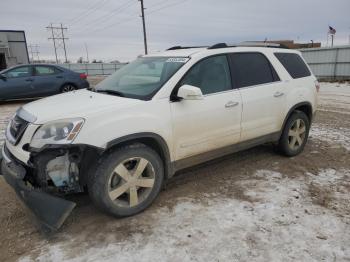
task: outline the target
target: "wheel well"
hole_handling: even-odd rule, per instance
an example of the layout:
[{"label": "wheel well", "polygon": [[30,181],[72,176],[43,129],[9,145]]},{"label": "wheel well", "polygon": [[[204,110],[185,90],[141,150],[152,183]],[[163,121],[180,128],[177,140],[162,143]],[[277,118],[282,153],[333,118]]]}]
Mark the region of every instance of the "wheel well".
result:
[{"label": "wheel well", "polygon": [[304,112],[307,116],[309,119],[311,123],[312,119],[312,109],[311,105],[305,104],[298,106],[296,108],[295,107],[293,111],[300,111]]},{"label": "wheel well", "polygon": [[172,171],[169,152],[167,147],[164,143],[166,142],[160,142],[159,139],[152,137],[139,137],[135,138],[132,138],[124,140],[114,143],[108,147],[107,151],[109,152],[111,150],[115,149],[115,148],[133,144],[144,144],[144,145],[149,147],[155,151],[157,152],[164,164],[165,178],[166,179],[172,176]]},{"label": "wheel well", "polygon": [[296,111],[300,111],[304,112],[310,121],[310,123],[312,122],[313,118],[313,112],[311,104],[308,102],[304,102],[297,104],[289,110],[288,114],[287,114],[285,119],[284,120],[281,131],[281,134],[285,126],[287,121],[292,114],[292,113]]},{"label": "wheel well", "polygon": [[77,87],[77,85],[71,82],[65,82],[65,83],[61,85],[61,90],[64,86],[68,85],[71,85],[75,87],[76,89]]}]

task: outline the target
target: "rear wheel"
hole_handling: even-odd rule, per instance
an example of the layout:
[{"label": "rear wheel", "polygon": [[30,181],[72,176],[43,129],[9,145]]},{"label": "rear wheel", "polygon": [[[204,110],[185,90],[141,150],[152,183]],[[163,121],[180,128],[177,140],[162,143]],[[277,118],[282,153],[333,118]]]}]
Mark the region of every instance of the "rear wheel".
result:
[{"label": "rear wheel", "polygon": [[288,119],[286,123],[279,142],[278,147],[279,151],[283,154],[287,156],[295,156],[302,152],[304,148],[308,138],[310,126],[310,122],[308,118],[304,112],[300,111],[295,111]]},{"label": "rear wheel", "polygon": [[94,203],[100,208],[106,212],[118,217],[129,216],[139,213],[148,207],[154,200],[159,193],[163,182],[164,176],[163,165],[162,161],[156,152],[150,148],[143,145],[133,145],[120,148],[106,156],[99,165],[96,172],[89,182],[89,193]]},{"label": "rear wheel", "polygon": [[77,89],[76,86],[75,86],[71,84],[66,84],[61,88],[61,92],[64,93],[73,91]]}]

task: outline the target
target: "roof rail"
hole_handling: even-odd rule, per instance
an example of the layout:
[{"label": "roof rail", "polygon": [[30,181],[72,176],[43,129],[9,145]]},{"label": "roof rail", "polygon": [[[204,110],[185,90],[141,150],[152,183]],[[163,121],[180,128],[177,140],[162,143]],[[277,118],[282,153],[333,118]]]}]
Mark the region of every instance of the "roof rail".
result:
[{"label": "roof rail", "polygon": [[214,49],[225,48],[230,47],[225,43],[218,43],[213,45],[209,47],[207,48],[209,49]]},{"label": "roof rail", "polygon": [[188,47],[180,46],[174,46],[169,48],[168,47],[167,51],[174,50],[183,49],[198,48],[205,48],[208,46],[186,46]]},{"label": "roof rail", "polygon": [[190,46],[186,47],[180,46],[175,46],[171,47],[166,51],[171,50],[186,49],[195,48],[199,48],[216,49],[232,47],[259,47],[276,48],[280,48],[289,49],[286,45],[279,43],[275,43],[255,41],[248,41],[246,42],[242,42],[237,44],[229,45],[225,43],[218,43],[213,45],[209,47],[205,46]]},{"label": "roof rail", "polygon": [[245,41],[247,42],[242,42],[238,44],[237,45],[237,46],[244,47],[262,47],[275,48],[279,48],[290,49],[285,45],[280,43],[276,43],[255,41]]}]

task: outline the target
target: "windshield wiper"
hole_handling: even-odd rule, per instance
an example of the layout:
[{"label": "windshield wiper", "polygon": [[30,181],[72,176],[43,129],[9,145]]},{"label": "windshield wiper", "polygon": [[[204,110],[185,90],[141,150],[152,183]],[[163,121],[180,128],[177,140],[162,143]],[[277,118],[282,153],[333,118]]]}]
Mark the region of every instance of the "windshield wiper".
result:
[{"label": "windshield wiper", "polygon": [[95,90],[96,92],[109,94],[118,96],[122,97],[126,97],[125,96],[122,92],[114,90],[107,89],[103,89],[101,90]]}]

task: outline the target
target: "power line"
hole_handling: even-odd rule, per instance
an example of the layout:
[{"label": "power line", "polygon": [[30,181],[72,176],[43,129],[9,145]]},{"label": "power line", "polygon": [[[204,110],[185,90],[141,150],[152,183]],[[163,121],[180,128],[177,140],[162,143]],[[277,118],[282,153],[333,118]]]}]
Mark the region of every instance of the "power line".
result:
[{"label": "power line", "polygon": [[[69,24],[74,21],[78,19],[82,16],[87,12],[97,6],[100,3],[93,3],[93,4],[88,7],[88,8],[81,12],[76,16],[73,17],[66,22],[69,23]],[[101,0],[104,1],[106,0]]]},{"label": "power line", "polygon": [[162,10],[166,8],[181,4],[187,1],[190,1],[188,0],[182,0],[184,1],[177,2],[167,5],[161,7],[157,9],[153,10],[147,13],[150,14],[151,14]]},{"label": "power line", "polygon": [[163,4],[171,1],[173,0],[166,0],[162,1],[155,3],[154,4],[149,6],[148,9],[152,8],[159,5],[163,5]]},{"label": "power line", "polygon": [[108,3],[111,0],[103,0],[95,4],[93,8],[89,9],[82,13],[72,21],[71,20],[70,26],[74,25],[75,24],[79,23],[85,18],[92,13],[98,10]]},{"label": "power line", "polygon": [[122,11],[126,10],[129,7],[137,3],[135,2],[130,2],[128,1],[122,5],[111,11],[110,12],[107,16],[103,15],[95,19],[85,25],[89,25],[93,23],[95,24],[100,21],[102,20],[105,21],[114,16]]},{"label": "power line", "polygon": [[129,2],[129,1],[116,8],[111,11],[110,12],[108,15],[105,15],[98,17],[95,19],[84,25],[85,26],[79,29],[83,29],[89,27],[89,30],[91,30],[91,28],[89,26],[89,25],[94,24],[94,26],[98,25],[100,21],[102,22],[106,22],[106,20],[108,20],[118,14],[125,10],[131,6],[136,4],[136,2]]},{"label": "power line", "polygon": [[[92,33],[99,32],[103,31],[111,27],[119,25],[136,19],[136,17],[130,17],[132,18],[117,21],[110,24],[96,29],[92,31],[90,31],[90,35]],[[160,11],[161,10],[175,5],[182,4],[184,2],[189,1],[187,0],[183,0],[183,1],[170,4],[170,5],[163,6],[159,8],[147,13],[149,14]],[[153,6],[155,6],[154,4]]]},{"label": "power line", "polygon": [[57,51],[61,46],[63,43],[63,48],[65,56],[65,60],[66,64],[68,62],[67,57],[66,47],[65,40],[67,40],[69,39],[64,36],[64,32],[69,28],[63,26],[62,22],[59,27],[57,26],[53,26],[52,22],[50,25],[51,26],[45,27],[49,30],[51,30],[51,37],[48,38],[48,39],[53,41],[55,54],[56,62],[57,64],[58,62],[58,58]]},{"label": "power line", "polygon": [[89,32],[91,34],[96,32],[100,32],[109,28],[113,26],[115,26],[128,22],[132,20],[134,20],[138,17],[134,16],[127,19],[121,20],[120,20],[116,22],[113,22],[113,23],[103,27],[101,27]]}]

